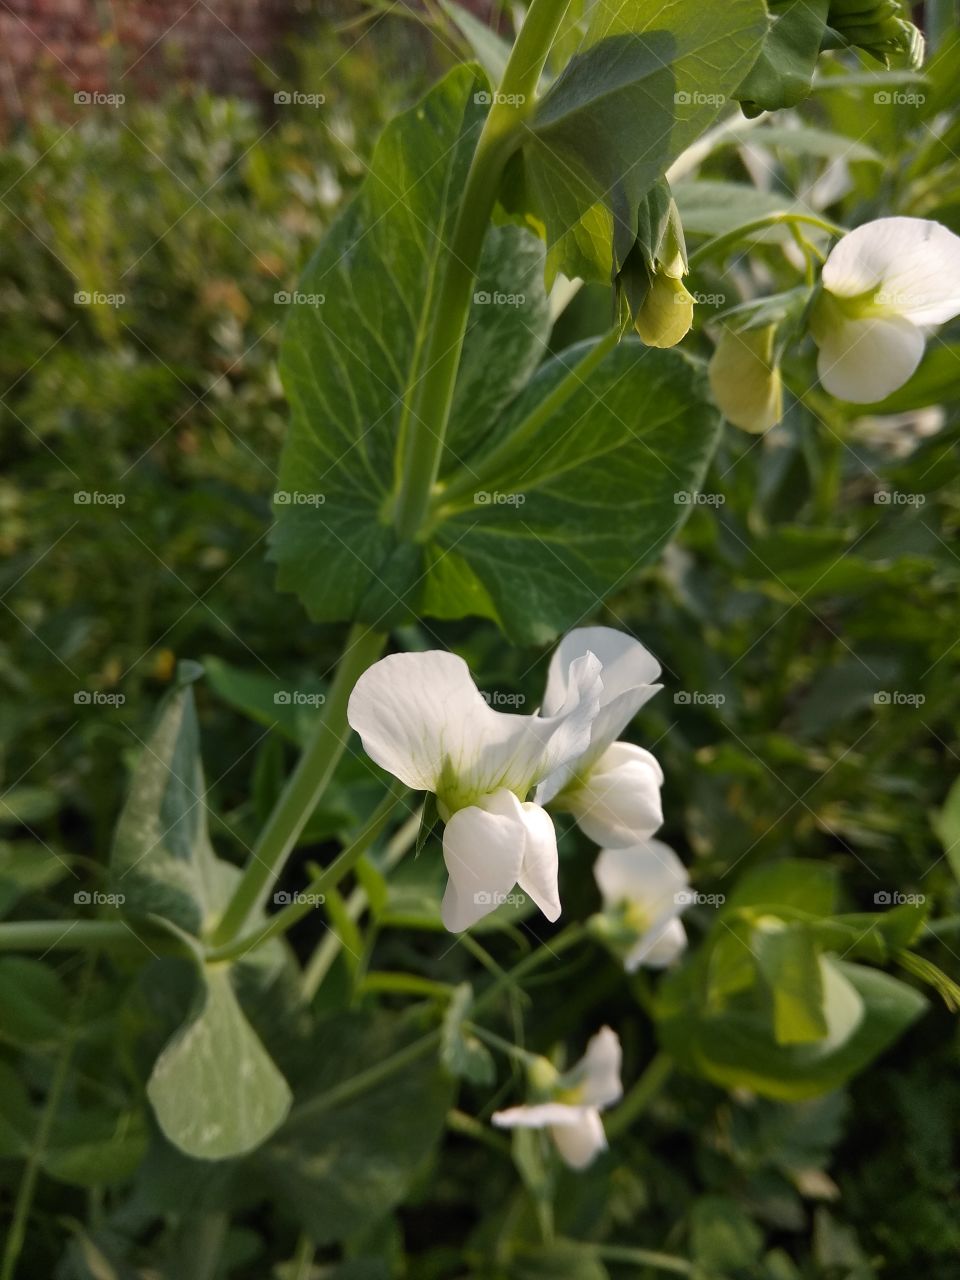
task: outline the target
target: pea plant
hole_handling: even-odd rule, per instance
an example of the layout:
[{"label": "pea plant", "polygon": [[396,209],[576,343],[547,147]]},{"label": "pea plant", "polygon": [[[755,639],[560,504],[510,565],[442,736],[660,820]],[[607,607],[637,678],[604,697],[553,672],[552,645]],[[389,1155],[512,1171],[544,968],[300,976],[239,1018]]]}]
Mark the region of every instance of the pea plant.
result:
[{"label": "pea plant", "polygon": [[[960,991],[922,951],[928,912],[920,898],[850,913],[835,866],[791,851],[733,868],[718,886],[701,884],[694,857],[656,838],[665,818],[657,743],[635,716],[672,695],[649,636],[603,611],[605,602],[665,553],[689,513],[720,523],[702,488],[725,423],[758,437],[782,421],[789,399],[846,408],[885,400],[911,380],[937,327],[960,313],[960,238],[931,218],[889,215],[840,226],[802,202],[769,196],[737,205],[722,184],[695,178],[703,157],[805,100],[815,80],[854,62],[913,76],[924,62],[923,39],[900,0],[530,1],[512,40],[450,2],[437,20],[468,55],[383,131],[359,191],[314,251],[290,305],[279,368],[290,412],[268,540],[279,592],[295,594],[313,624],[343,624],[342,654],[326,682],[277,694],[256,716],[301,749],[289,777],[274,753],[251,784],[270,804],[243,866],[215,851],[231,821],[210,811],[194,692],[229,680],[215,665],[182,660],[133,770],[113,836],[108,875],[76,916],[0,922],[0,942],[21,986],[10,1016],[22,1047],[56,1036],[57,1056],[27,1085],[3,1062],[0,1153],[24,1164],[0,1276],[16,1275],[39,1181],[48,1176],[88,1190],[102,1234],[66,1275],[145,1276],[117,1244],[164,1231],[168,1275],[264,1277],[230,1224],[269,1202],[292,1228],[291,1247],[270,1260],[284,1277],[404,1275],[390,1224],[397,1206],[417,1203],[444,1139],[495,1157],[517,1195],[493,1227],[429,1269],[429,1275],[599,1277],[609,1274],[743,1275],[719,1256],[701,1272],[669,1224],[634,1237],[624,1209],[616,1241],[578,1224],[577,1180],[643,1124],[648,1105],[673,1082],[679,1099],[699,1082],[790,1104],[823,1097],[855,1077],[918,1022],[931,988],[951,1004]],[[777,269],[753,272],[743,298],[712,312],[693,286],[722,262],[756,260],[774,244]],[[577,290],[603,286],[609,303],[607,332],[562,346],[563,316]],[[516,663],[533,701],[479,686],[471,672]],[[82,957],[70,1003],[35,957],[53,950]],[[624,1018],[586,981],[584,964],[625,985],[631,1012]],[[454,653],[430,634],[466,637],[479,618],[501,647]],[[535,1023],[539,991],[569,982],[569,1016]],[[287,935],[321,913],[326,925],[309,955]],[[322,823],[346,784],[358,800],[348,822]],[[119,1016],[131,1031],[114,1063],[106,1031]],[[319,863],[292,856],[306,844],[321,848]]]}]

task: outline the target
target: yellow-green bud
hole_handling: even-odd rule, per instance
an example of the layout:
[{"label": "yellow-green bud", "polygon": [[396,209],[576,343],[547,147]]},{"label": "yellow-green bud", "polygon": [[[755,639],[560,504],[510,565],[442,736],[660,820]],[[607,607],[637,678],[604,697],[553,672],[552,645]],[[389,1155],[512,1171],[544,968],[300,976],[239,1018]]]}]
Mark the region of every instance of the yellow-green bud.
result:
[{"label": "yellow-green bud", "polygon": [[658,271],[651,281],[648,293],[634,320],[636,332],[649,347],[669,348],[679,343],[692,327],[695,301],[679,277]]},{"label": "yellow-green bud", "polygon": [[762,433],[780,421],[783,413],[782,378],[774,357],[775,325],[739,332],[724,327],[710,362],[708,372],[711,390],[716,404],[731,423],[748,432]]}]

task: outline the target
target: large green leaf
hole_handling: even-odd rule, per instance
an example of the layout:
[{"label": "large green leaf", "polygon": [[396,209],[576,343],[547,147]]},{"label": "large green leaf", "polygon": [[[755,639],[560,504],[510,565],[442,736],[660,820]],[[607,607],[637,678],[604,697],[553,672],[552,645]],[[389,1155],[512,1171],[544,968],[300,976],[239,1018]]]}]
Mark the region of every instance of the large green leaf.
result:
[{"label": "large green leaf", "polygon": [[281,1124],[289,1109],[292,1093],[249,1024],[236,998],[228,966],[205,966],[197,1013],[178,1030],[158,1058],[146,1089],[161,1128],[169,1140],[191,1157],[214,1160],[242,1155],[260,1145]]},{"label": "large green leaf", "polygon": [[763,111],[795,106],[809,94],[821,46],[826,30],[829,0],[774,0],[771,25],[757,62],[736,94],[748,116],[754,116]]},{"label": "large green leaf", "polygon": [[[272,554],[279,567],[279,586],[297,592],[313,617],[328,621],[360,616],[374,623],[412,608],[423,570],[423,548],[397,544],[391,521],[397,462],[409,424],[408,393],[423,373],[423,348],[466,174],[485,111],[486,81],[469,66],[451,72],[417,107],[391,122],[377,147],[361,193],[322,244],[300,284],[301,294],[324,298],[323,304],[293,306],[281,356],[282,375],[292,412],[291,428],[281,461]],[[486,243],[465,343],[448,444],[454,455],[486,433],[504,405],[522,387],[542,356],[550,318],[542,284],[543,254],[536,237],[516,227],[493,230]]]},{"label": "large green leaf", "polygon": [[197,935],[213,920],[237,874],[233,866],[216,859],[208,835],[204,779],[199,748],[199,735],[191,683],[201,669],[193,664],[184,664],[178,682],[165,699],[154,728],[143,747],[115,833],[111,856],[112,889],[123,896],[123,906],[133,913],[159,915],[181,929]]},{"label": "large green leaf", "polygon": [[270,1191],[298,1221],[318,1246],[359,1233],[386,1215],[405,1196],[417,1171],[437,1144],[451,1099],[451,1083],[439,1068],[435,1054],[417,1058],[363,1087],[363,1074],[409,1046],[416,1032],[404,1018],[382,1012],[375,1015],[346,1014],[320,1024],[303,1051],[297,1078],[297,1102],[286,1124],[256,1157],[256,1167]]},{"label": "large green leaf", "polygon": [[514,640],[542,643],[589,612],[636,569],[656,556],[688,513],[716,441],[719,419],[707,400],[701,373],[679,353],[656,351],[629,339],[610,352],[590,373],[571,372],[594,344],[578,345],[545,363],[499,421],[490,447],[466,458],[471,491],[445,507],[429,549],[433,562],[423,608],[434,616],[453,617],[476,612],[495,619]]},{"label": "large green leaf", "polygon": [[707,128],[755,62],[767,29],[767,13],[763,0],[727,0],[724,4],[704,5],[697,0],[676,0],[668,6],[651,5],[642,0],[625,0],[624,4],[596,4],[582,47],[536,106],[523,147],[522,197],[530,207],[522,210],[543,222],[550,251],[550,271],[608,282],[636,239],[638,203],[671,162]]}]

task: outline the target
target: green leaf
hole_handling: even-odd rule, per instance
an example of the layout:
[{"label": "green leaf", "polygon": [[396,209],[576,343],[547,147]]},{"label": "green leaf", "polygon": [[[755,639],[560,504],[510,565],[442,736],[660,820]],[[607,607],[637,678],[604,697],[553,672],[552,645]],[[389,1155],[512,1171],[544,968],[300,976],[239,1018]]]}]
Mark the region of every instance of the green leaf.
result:
[{"label": "green leaf", "polygon": [[440,0],[441,7],[465,38],[474,56],[486,73],[491,85],[497,86],[502,79],[512,46],[492,28],[480,20],[468,9],[453,0]]},{"label": "green leaf", "polygon": [[763,1245],[763,1235],[737,1203],[723,1196],[701,1196],[694,1202],[690,1217],[692,1258],[711,1274],[749,1267],[756,1263]]},{"label": "green leaf", "polygon": [[608,1280],[609,1273],[600,1260],[588,1247],[572,1241],[558,1241],[534,1250],[519,1251],[511,1263],[508,1274],[511,1280]]},{"label": "green leaf", "polygon": [[42,1152],[42,1166],[49,1176],[61,1182],[80,1187],[98,1187],[127,1181],[138,1167],[145,1153],[147,1144],[147,1127],[144,1114],[140,1111],[126,1111],[119,1114],[106,1109],[86,1107],[58,1116],[49,1139]]},{"label": "green leaf", "polygon": [[290,741],[302,744],[316,723],[324,700],[325,685],[315,680],[299,682],[285,681],[261,672],[244,670],[216,657],[208,656],[203,658],[203,667],[211,687],[228,704],[267,728],[276,728]]},{"label": "green leaf", "polygon": [[134,913],[158,915],[188,933],[198,935],[216,918],[238,873],[233,866],[216,859],[208,835],[204,777],[199,752],[199,733],[190,680],[202,669],[191,667],[166,697],[134,772],[126,801],[118,821],[111,854],[112,888],[124,896],[126,909]]},{"label": "green leaf", "polygon": [[820,961],[828,1035],[810,1044],[777,1045],[768,1013],[750,993],[735,998],[723,1009],[710,1009],[700,1004],[695,963],[670,976],[661,987],[658,1025],[662,1046],[682,1067],[728,1088],[746,1088],[770,1098],[792,1101],[813,1097],[837,1088],[866,1067],[911,1025],[927,1007],[926,999],[910,986],[882,972],[823,956]]},{"label": "green leaf", "polygon": [[[281,588],[294,591],[317,620],[363,619],[374,624],[407,617],[418,607],[425,564],[424,548],[396,542],[391,510],[396,484],[395,459],[402,455],[410,391],[422,374],[423,347],[466,174],[486,108],[476,97],[487,90],[485,81],[468,66],[452,71],[418,106],[391,122],[377,147],[360,194],[324,240],[299,286],[303,294],[325,297],[322,305],[293,305],[281,355],[281,372],[293,416],[281,461],[278,492],[291,498],[278,503],[271,545]],[[549,311],[543,289],[543,251],[535,237],[513,226],[490,231],[485,248],[465,343],[448,442],[455,457],[478,442],[539,363],[549,328]]]},{"label": "green leaf", "polygon": [[436,798],[433,793],[427,793],[423,803],[415,846],[415,857],[419,857],[424,847],[429,840],[439,821]]},{"label": "green leaf", "polygon": [[62,879],[70,869],[68,859],[59,855],[49,848],[34,842],[21,841],[17,842],[0,842],[0,918],[6,916],[20,899],[31,893],[45,889]]},{"label": "green leaf", "polygon": [[760,920],[750,936],[759,972],[769,987],[773,998],[773,1031],[776,1042],[781,1045],[800,1044],[820,1040],[828,1034],[828,1028],[824,1008],[824,994],[816,936],[813,931],[798,924],[787,925],[775,919]]},{"label": "green leaf", "polygon": [[676,0],[665,9],[635,0],[612,6],[596,5],[583,45],[538,104],[529,122],[523,149],[523,189],[533,216],[545,225],[550,277],[557,272],[607,282],[623,262],[636,237],[639,202],[672,161],[706,129],[732,95],[757,56],[767,28],[766,6],[758,0],[728,0],[723,5],[705,6],[697,0]]},{"label": "green leaf", "polygon": [[772,20],[757,61],[736,94],[747,117],[755,116],[764,111],[796,106],[810,93],[821,45],[826,31],[829,0],[771,0]]},{"label": "green leaf", "polygon": [[935,819],[935,829],[943,845],[949,863],[955,877],[960,881],[960,779],[957,779],[952,785],[942,808]]},{"label": "green leaf", "polygon": [[[714,180],[689,180],[676,183],[672,188],[686,236],[704,235],[712,237],[727,234],[749,223],[773,214],[792,212],[807,212],[806,207],[796,198],[781,193],[764,191],[743,183]],[[751,234],[750,242],[780,240],[789,236],[788,228],[780,224]]]},{"label": "green leaf", "polygon": [[[58,974],[41,960],[26,957],[11,956],[0,959],[0,1039],[24,1048],[47,1049],[59,1046],[68,1020],[69,1002],[67,992]],[[70,925],[64,925],[64,933],[68,932]]]},{"label": "green leaf", "polygon": [[441,1046],[441,1060],[451,1075],[481,1085],[491,1085],[495,1079],[495,1064],[489,1051],[476,1036],[464,1031],[463,1023],[469,1014],[473,998],[471,985],[465,982],[458,986],[450,1000],[443,1020]]},{"label": "green leaf", "polygon": [[209,1160],[225,1159],[249,1152],[265,1141],[283,1121],[292,1102],[289,1088],[249,1024],[234,994],[228,967],[205,966],[198,1011],[179,1029],[161,1052],[148,1083],[147,1092],[164,1135],[188,1156]]},{"label": "green leaf", "polygon": [[414,1032],[407,1019],[382,1012],[375,1015],[353,1013],[320,1023],[304,1048],[298,1075],[297,1102],[286,1124],[256,1156],[256,1169],[287,1213],[292,1213],[317,1246],[354,1235],[380,1219],[405,1197],[415,1175],[438,1143],[451,1099],[451,1084],[434,1057],[421,1056],[365,1087],[352,1088],[364,1073],[409,1046]]},{"label": "green leaf", "polygon": [[680,353],[651,350],[632,338],[613,349],[588,374],[576,368],[595,344],[583,343],[547,361],[500,419],[488,454],[467,455],[465,476],[458,477],[458,485],[471,491],[444,504],[431,544],[435,571],[428,580],[424,608],[436,617],[458,617],[469,611],[493,618],[518,643],[543,643],[581,618],[639,567],[656,557],[690,510],[690,495],[698,490],[717,437],[720,419],[708,399],[702,374]]}]

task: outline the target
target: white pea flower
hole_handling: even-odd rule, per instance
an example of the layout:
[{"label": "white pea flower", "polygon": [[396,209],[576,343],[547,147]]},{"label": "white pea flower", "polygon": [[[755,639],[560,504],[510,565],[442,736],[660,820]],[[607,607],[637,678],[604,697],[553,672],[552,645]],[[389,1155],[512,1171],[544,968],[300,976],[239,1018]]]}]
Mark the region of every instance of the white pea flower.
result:
[{"label": "white pea flower", "polygon": [[687,940],[679,915],[690,902],[689,880],[686,868],[671,848],[659,840],[648,840],[631,848],[608,848],[601,851],[594,865],[594,874],[603,899],[604,911],[600,917],[595,917],[597,933],[622,958],[626,972],[633,973],[642,965],[654,968],[664,968],[671,964],[685,948]]},{"label": "white pea flower", "polygon": [[442,921],[450,931],[462,932],[494,909],[518,884],[551,922],[560,916],[557,845],[553,823],[543,808],[525,798],[538,783],[586,751],[601,695],[600,660],[582,649],[564,676],[564,693],[549,716],[500,713],[488,705],[474,683],[463,659],[443,651],[391,655],[374,664],[359,678],[348,703],[348,720],[371,758],[411,788],[435,793],[439,815],[444,820],[443,855],[449,877],[441,908]]},{"label": "white pea flower", "polygon": [[622,1092],[621,1074],[622,1052],[619,1037],[610,1027],[604,1027],[589,1041],[585,1055],[573,1069],[556,1080],[550,1101],[516,1107],[494,1113],[491,1123],[502,1128],[547,1128],[562,1159],[571,1167],[578,1170],[586,1168],[607,1143],[600,1112],[620,1099]]},{"label": "white pea flower", "polygon": [[655,682],[660,673],[660,664],[641,643],[612,628],[595,627],[574,630],[562,640],[551,661],[541,715],[556,715],[569,696],[569,678],[577,657],[589,651],[597,656],[602,664],[602,688],[599,713],[593,722],[588,748],[577,758],[562,765],[539,786],[536,799],[542,804],[553,801],[557,807],[571,813],[585,834],[600,845],[632,845],[657,831],[663,820],[660,791],[664,776],[654,756],[639,746],[615,740],[645,702],[663,687]]},{"label": "white pea flower", "polygon": [[811,317],[811,332],[819,348],[818,369],[821,385],[835,397],[859,404],[882,400],[909,380],[922,359],[927,330],[960,314],[960,238],[937,222],[913,217],[889,217],[865,223],[840,239],[827,257],[822,273],[823,288]]}]

